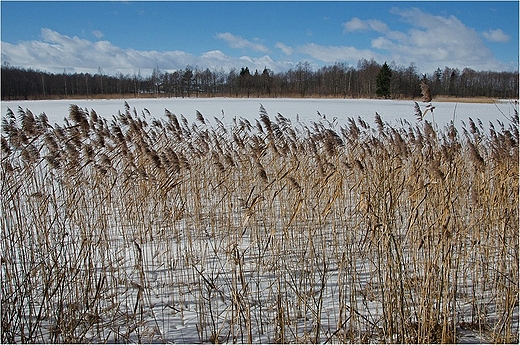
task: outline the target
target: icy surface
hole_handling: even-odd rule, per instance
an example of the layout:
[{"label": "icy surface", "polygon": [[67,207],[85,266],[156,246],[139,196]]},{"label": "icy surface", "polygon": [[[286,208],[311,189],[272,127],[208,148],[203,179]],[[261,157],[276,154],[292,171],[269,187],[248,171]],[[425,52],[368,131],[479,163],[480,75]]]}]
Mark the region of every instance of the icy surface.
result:
[{"label": "icy surface", "polygon": [[[414,111],[414,101],[408,100],[403,101],[385,100],[350,99],[288,99],[254,98],[245,99],[227,98],[156,98],[154,99],[68,100],[20,101],[2,101],[1,108],[3,117],[9,106],[15,113],[19,106],[24,109],[28,109],[36,115],[43,112],[48,116],[50,124],[61,123],[67,115],[70,104],[75,104],[84,109],[95,110],[98,115],[108,118],[123,110],[125,101],[140,114],[147,109],[153,117],[158,118],[163,117],[165,109],[176,115],[182,114],[191,122],[195,120],[196,110],[200,111],[208,120],[216,117],[226,123],[231,122],[234,117],[243,117],[251,121],[258,117],[259,104],[263,105],[268,112],[273,115],[279,113],[292,121],[299,120],[306,123],[320,119],[318,112],[326,117],[331,121],[335,120],[340,125],[346,124],[349,117],[356,119],[359,117],[372,123],[376,112],[380,115],[383,121],[392,125],[398,125],[402,119],[412,123],[417,121]],[[474,120],[479,119],[487,126],[488,122],[498,120],[502,122],[508,122],[508,116],[512,115],[513,107],[507,102],[499,102],[495,104],[439,102],[432,102],[435,107],[433,119],[440,129],[454,119],[457,127],[461,126],[461,121],[467,122],[470,117]],[[422,109],[426,110],[426,104],[418,102]],[[427,113],[426,118],[431,121],[431,114]]]}]

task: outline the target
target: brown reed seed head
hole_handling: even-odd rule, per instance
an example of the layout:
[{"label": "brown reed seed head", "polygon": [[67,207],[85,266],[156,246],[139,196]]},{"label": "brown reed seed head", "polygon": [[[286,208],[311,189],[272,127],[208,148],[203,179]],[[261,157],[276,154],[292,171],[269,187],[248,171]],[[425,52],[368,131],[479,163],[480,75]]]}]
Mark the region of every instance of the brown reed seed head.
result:
[{"label": "brown reed seed head", "polygon": [[421,89],[421,93],[423,97],[422,100],[422,101],[427,103],[432,101],[433,98],[432,98],[429,85],[425,82],[427,81],[422,80],[420,85]]},{"label": "brown reed seed head", "polygon": [[[337,130],[321,114],[318,123],[294,126],[280,114],[271,120],[262,106],[256,129],[247,119],[239,119],[227,128],[216,119],[216,128],[200,114],[196,127],[166,110],[167,121],[148,118],[149,125],[125,103],[125,113],[114,117],[112,124],[90,112],[91,130],[81,130],[88,113],[73,107],[72,118],[62,126],[38,128],[29,112],[22,109],[24,120],[9,114],[2,121],[3,226],[7,234],[1,261],[10,279],[2,280],[7,318],[2,319],[2,342],[114,342],[118,341],[195,342],[165,331],[155,317],[172,326],[185,309],[197,316],[185,324],[203,341],[244,342],[275,340],[282,342],[388,342],[405,343],[458,342],[463,319],[493,342],[518,343],[517,327],[518,237],[518,116],[507,129],[505,123],[487,132],[478,119],[470,121],[465,137],[458,135],[452,123],[446,131],[436,131],[430,122],[394,128],[377,114],[374,128],[358,117]],[[462,309],[454,315],[451,305],[489,305],[493,311]],[[168,305],[146,303],[151,295],[168,301]],[[124,336],[113,330],[133,323]],[[42,320],[30,314],[41,309]],[[93,266],[93,258],[108,261]],[[425,116],[416,102],[418,117]]]}]

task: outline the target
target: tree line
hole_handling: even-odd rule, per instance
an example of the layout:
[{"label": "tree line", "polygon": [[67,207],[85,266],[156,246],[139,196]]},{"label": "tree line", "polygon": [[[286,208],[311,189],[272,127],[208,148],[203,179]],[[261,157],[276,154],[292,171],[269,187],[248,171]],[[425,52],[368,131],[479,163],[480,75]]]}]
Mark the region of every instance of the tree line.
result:
[{"label": "tree line", "polygon": [[222,68],[211,69],[188,66],[184,69],[166,73],[156,67],[149,76],[142,76],[141,73],[106,75],[100,67],[97,73],[66,73],[56,74],[30,69],[25,69],[4,64],[1,70],[1,100],[20,99],[82,98],[129,96],[138,97],[288,97],[387,98],[398,99],[419,97],[421,80],[427,82],[433,95],[462,97],[518,98],[519,90],[519,71],[511,72],[478,71],[468,68],[461,70],[448,67],[440,68],[428,74],[420,74],[414,62],[406,67],[393,63],[381,65],[374,60],[360,59],[355,67],[344,63],[337,63],[314,70],[308,62],[300,62],[293,68],[286,71],[275,73],[268,68],[252,71],[247,67],[236,68],[226,71]]}]

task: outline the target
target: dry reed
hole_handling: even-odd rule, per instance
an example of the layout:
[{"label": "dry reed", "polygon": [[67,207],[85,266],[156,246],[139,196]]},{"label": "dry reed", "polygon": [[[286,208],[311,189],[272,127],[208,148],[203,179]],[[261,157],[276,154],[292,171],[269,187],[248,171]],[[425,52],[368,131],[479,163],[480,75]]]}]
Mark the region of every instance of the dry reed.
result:
[{"label": "dry reed", "polygon": [[506,124],[490,125],[489,134],[472,120],[461,136],[453,124],[440,132],[426,120],[421,125],[392,128],[376,114],[377,132],[361,119],[349,119],[347,127],[338,127],[322,114],[318,123],[294,125],[280,113],[272,119],[263,106],[255,126],[245,119],[237,119],[228,127],[215,118],[216,125],[196,111],[197,125],[166,110],[164,119],[153,119],[147,110],[140,116],[125,103],[125,110],[109,120],[73,105],[64,126],[49,126],[45,115],[35,116],[28,110],[8,111],[2,121],[2,236],[1,247],[2,281],[1,342],[336,342],[453,343],[471,331],[483,341],[518,342],[518,162],[518,113]]}]

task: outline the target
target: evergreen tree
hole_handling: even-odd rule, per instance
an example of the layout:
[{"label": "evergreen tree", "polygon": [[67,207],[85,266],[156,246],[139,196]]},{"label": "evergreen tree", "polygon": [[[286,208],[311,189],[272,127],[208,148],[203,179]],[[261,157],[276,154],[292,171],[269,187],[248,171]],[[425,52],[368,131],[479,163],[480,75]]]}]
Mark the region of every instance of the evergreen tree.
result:
[{"label": "evergreen tree", "polygon": [[391,81],[392,72],[390,68],[386,62],[385,62],[381,68],[377,76],[376,81],[376,94],[381,97],[388,98],[390,97],[390,79]]},{"label": "evergreen tree", "polygon": [[252,76],[250,72],[248,67],[242,67],[240,73],[240,79],[239,79],[241,90],[245,89],[247,92],[247,96],[249,99],[250,95],[250,91],[252,84]]}]

